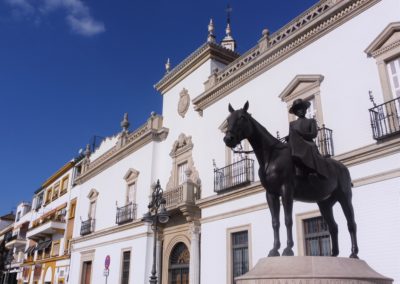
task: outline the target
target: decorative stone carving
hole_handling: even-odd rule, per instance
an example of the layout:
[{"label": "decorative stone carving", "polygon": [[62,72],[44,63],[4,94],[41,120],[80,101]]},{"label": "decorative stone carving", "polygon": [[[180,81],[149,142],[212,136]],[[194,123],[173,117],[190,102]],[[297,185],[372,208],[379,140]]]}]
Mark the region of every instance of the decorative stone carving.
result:
[{"label": "decorative stone carving", "polygon": [[178,165],[183,162],[187,162],[188,166],[186,172],[188,175],[188,180],[200,186],[200,181],[199,174],[196,168],[195,168],[191,150],[193,149],[193,145],[191,136],[187,136],[182,133],[174,143],[172,149],[170,153],[171,158],[173,158],[173,162],[171,174],[165,190],[170,190],[178,186],[177,181],[177,171]]},{"label": "decorative stone carving", "polygon": [[91,189],[88,195],[87,196],[88,199],[92,201],[93,200],[94,200],[98,197],[99,193],[96,189]]},{"label": "decorative stone carving", "polygon": [[139,171],[136,170],[132,168],[130,168],[124,176],[123,178],[127,181],[126,182],[130,183],[132,181],[136,180],[139,174]]},{"label": "decorative stone carving", "polygon": [[178,104],[178,114],[184,118],[184,117],[188,110],[190,102],[190,97],[187,89],[183,88],[183,89],[180,93],[180,98]]},{"label": "decorative stone carving", "polygon": [[192,149],[193,148],[192,137],[190,136],[186,136],[185,134],[181,133],[178,138],[179,139],[174,142],[170,155],[173,159],[174,158],[179,155],[180,155],[185,152]]}]

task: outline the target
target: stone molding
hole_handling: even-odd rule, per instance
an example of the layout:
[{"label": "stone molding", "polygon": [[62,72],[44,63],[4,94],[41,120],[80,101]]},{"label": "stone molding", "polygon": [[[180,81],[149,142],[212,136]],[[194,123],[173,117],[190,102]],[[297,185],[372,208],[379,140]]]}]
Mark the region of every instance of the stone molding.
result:
[{"label": "stone molding", "polygon": [[393,154],[400,152],[400,137],[395,139],[391,139],[382,143],[378,143],[372,144],[338,155],[334,156],[333,158],[341,162],[348,167],[358,165],[366,162],[384,157]]},{"label": "stone molding", "polygon": [[240,56],[239,54],[235,52],[223,47],[218,44],[211,42],[206,42],[191,54],[184,60],[164,76],[159,82],[154,85],[154,88],[158,91],[163,95],[174,86],[190,74],[196,69],[209,59],[214,59],[225,64],[227,64],[231,62]]},{"label": "stone molding", "polygon": [[129,223],[121,225],[117,225],[113,226],[100,230],[94,232],[88,235],[82,236],[77,237],[72,239],[72,245],[75,244],[98,238],[116,233],[145,225],[145,223],[138,219]]},{"label": "stone molding", "polygon": [[384,181],[389,179],[396,178],[400,177],[400,168],[399,168],[387,171],[368,176],[353,180],[353,187],[358,187],[378,182]]},{"label": "stone molding", "polygon": [[374,58],[383,53],[395,47],[396,46],[400,45],[400,41],[398,40],[389,44],[390,45],[385,45],[385,44],[390,37],[395,33],[400,32],[400,22],[393,22],[388,25],[374,40],[366,49],[365,52],[368,56],[369,57],[374,57]]},{"label": "stone molding", "polygon": [[98,174],[139,149],[151,142],[157,142],[165,140],[168,134],[169,129],[162,126],[162,116],[158,115],[152,115],[145,124],[140,127],[135,131],[129,134],[126,139],[126,144],[121,147],[119,147],[118,143],[95,160],[90,162],[83,173],[75,179],[75,183],[81,184]]},{"label": "stone molding", "polygon": [[217,74],[216,84],[203,92],[191,101],[195,106],[195,110],[201,113],[208,107],[228,94],[272,67],[319,38],[326,34],[330,31],[381,0],[346,0],[342,1],[332,0],[324,0],[319,2],[295,19],[272,35],[269,39],[269,47],[262,51],[258,44]]}]

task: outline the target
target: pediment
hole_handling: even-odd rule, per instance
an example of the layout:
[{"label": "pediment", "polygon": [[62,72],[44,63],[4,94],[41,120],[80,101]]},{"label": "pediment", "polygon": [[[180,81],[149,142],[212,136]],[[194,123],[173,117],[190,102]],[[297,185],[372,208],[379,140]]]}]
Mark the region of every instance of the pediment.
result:
[{"label": "pediment", "polygon": [[366,49],[365,52],[370,57],[375,55],[373,54],[382,49],[390,48],[393,44],[398,43],[400,44],[400,22],[393,22],[388,25],[375,39]]},{"label": "pediment", "polygon": [[127,181],[138,179],[137,178],[140,172],[132,168],[130,168],[124,176],[123,178]]},{"label": "pediment", "polygon": [[314,75],[315,74],[311,75],[297,75],[287,86],[282,92],[279,96],[279,98],[283,101],[287,101],[294,97],[303,93],[312,88],[317,87],[318,87],[323,80],[324,76],[318,74]]},{"label": "pediment", "polygon": [[99,194],[97,190],[95,189],[91,189],[87,197],[87,198],[91,200],[96,199]]}]

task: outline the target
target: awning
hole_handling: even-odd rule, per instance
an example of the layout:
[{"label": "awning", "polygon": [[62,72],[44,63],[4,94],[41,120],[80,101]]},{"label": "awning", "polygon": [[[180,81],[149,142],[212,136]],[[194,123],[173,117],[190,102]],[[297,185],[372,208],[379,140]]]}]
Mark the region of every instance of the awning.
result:
[{"label": "awning", "polygon": [[37,244],[39,245],[37,245],[35,250],[37,251],[41,251],[46,249],[50,247],[51,246],[51,242],[53,241],[49,240],[46,240],[48,241],[44,241],[40,243]]},{"label": "awning", "polygon": [[35,250],[35,245],[28,247],[25,252],[25,253],[29,255],[30,254]]}]

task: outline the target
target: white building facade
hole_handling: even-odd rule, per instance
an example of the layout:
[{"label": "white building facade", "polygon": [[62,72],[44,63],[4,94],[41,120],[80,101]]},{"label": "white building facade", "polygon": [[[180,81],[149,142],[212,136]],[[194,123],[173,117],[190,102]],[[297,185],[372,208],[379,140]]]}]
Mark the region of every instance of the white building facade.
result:
[{"label": "white building facade", "polygon": [[[400,282],[400,216],[396,213],[400,204],[400,88],[400,2],[396,0],[322,0],[271,36],[266,29],[255,46],[242,55],[236,54],[230,28],[221,44],[216,42],[211,22],[207,41],[172,70],[167,64],[167,73],[155,86],[163,97],[162,116],[154,114],[138,130],[130,131],[127,115],[121,123],[122,129],[116,136],[107,138],[95,152],[87,151],[81,163],[82,173],[75,178],[78,204],[75,216],[69,283],[148,283],[153,259],[153,230],[140,219],[146,213],[153,185],[159,178],[171,219],[161,228],[156,242],[157,270],[160,283],[234,283],[234,278],[250,269],[272,248],[273,238],[270,214],[266,204],[265,192],[257,178],[258,165],[252,154],[234,154],[223,142],[229,103],[239,109],[249,100],[249,112],[274,135],[286,136],[289,122],[295,118],[287,113],[296,98],[310,101],[311,105],[308,115],[316,119],[320,128],[317,143],[321,153],[342,162],[349,168],[353,182],[353,203],[358,230],[359,256],[380,273]],[[294,217],[295,255],[327,255],[330,250],[330,239],[316,204],[294,202]],[[339,227],[340,256],[349,257],[351,249],[346,220],[338,204],[333,210]],[[247,143],[243,142],[242,149],[251,150]],[[287,243],[282,229],[281,243]]]}]

